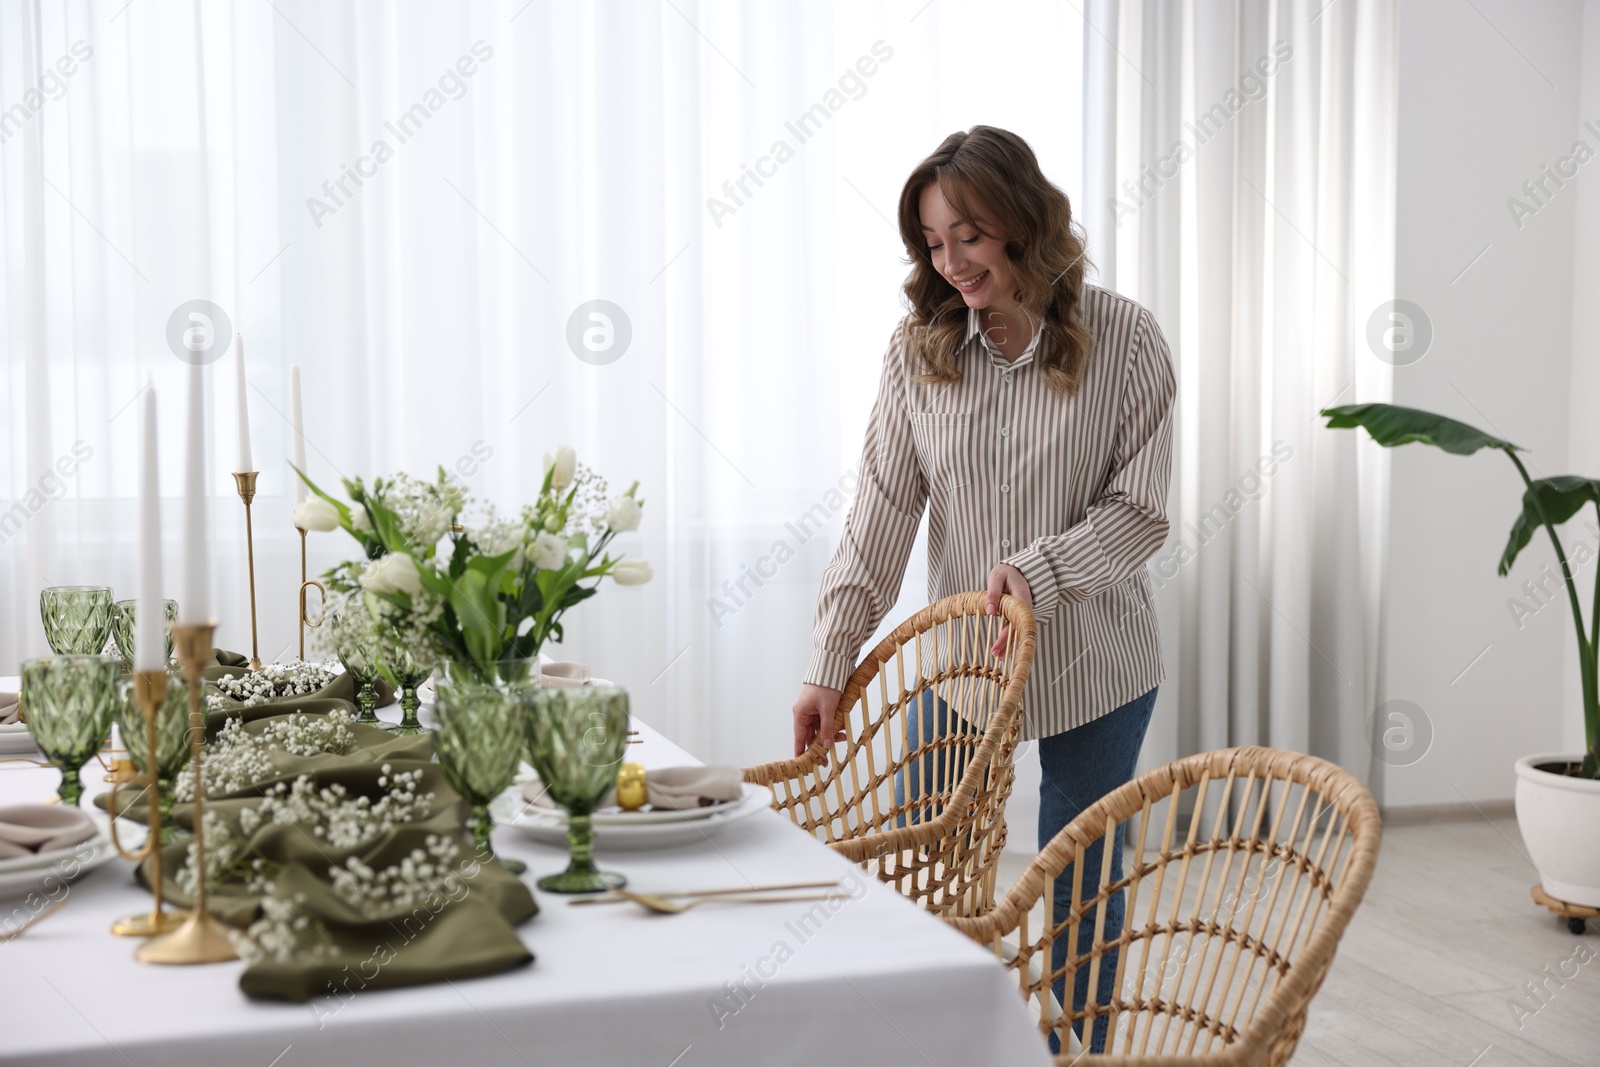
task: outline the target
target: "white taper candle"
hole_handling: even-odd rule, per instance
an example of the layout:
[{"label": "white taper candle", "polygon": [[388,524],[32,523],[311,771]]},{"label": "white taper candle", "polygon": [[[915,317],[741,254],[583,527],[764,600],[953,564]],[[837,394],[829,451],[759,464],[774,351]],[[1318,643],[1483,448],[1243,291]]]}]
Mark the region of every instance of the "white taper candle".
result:
[{"label": "white taper candle", "polygon": [[204,381],[202,366],[190,365],[185,460],[186,464],[183,539],[185,585],[180,610],[183,620],[188,623],[203,623],[213,618],[209,581],[209,552],[207,518]]},{"label": "white taper candle", "polygon": [[153,384],[147,384],[143,407],[143,427],[139,514],[139,559],[136,601],[134,670],[162,670],[166,663],[165,631],[167,626],[162,591],[162,549],[157,438],[157,401]]},{"label": "white taper candle", "polygon": [[253,472],[247,397],[247,386],[242,335],[236,335],[235,360],[237,391],[238,464],[235,470],[239,472]]}]

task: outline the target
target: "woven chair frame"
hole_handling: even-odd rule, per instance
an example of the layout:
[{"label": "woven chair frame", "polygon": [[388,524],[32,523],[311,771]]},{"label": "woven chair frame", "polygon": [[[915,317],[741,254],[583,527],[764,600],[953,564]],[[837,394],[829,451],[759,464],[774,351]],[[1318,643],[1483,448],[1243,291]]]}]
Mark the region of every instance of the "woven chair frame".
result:
[{"label": "woven chair frame", "polygon": [[[1013,758],[1020,733],[1023,690],[1034,656],[1035,626],[1030,607],[1012,596],[1002,596],[997,616],[985,614],[986,593],[975,591],[950,596],[917,612],[878,644],[857,666],[840,697],[832,730],[824,730],[801,757],[747,768],[744,780],[773,788],[775,809],[923,907],[942,915],[979,915],[993,906],[997,861],[1006,839],[1004,808],[1014,782]],[[912,727],[913,714],[921,723],[923,694],[933,692],[952,710],[941,733]],[[994,659],[990,649],[1006,623],[1012,628],[1004,658]],[[907,796],[897,803],[894,793],[897,775]],[[844,742],[831,742],[836,730],[847,734]]]},{"label": "woven chair frame", "polygon": [[[1281,1067],[1293,1053],[1306,1022],[1308,1003],[1325,978],[1342,934],[1370,881],[1381,839],[1381,820],[1374,798],[1353,774],[1317,757],[1266,748],[1236,748],[1182,758],[1122,786],[1082,812],[1049,843],[1000,902],[984,917],[945,917],[953,926],[992,949],[1012,969],[1046,1036],[1055,1032],[1066,1050],[1072,1023],[1081,1022],[1085,1048],[1096,1018],[1104,1018],[1108,1037],[1104,1054],[1058,1055],[1056,1062],[1145,1067],[1203,1064],[1232,1067]],[[1084,849],[1095,841],[1132,829],[1123,878],[1110,882],[1111,848],[1102,848],[1100,871],[1084,876]],[[1126,913],[1120,937],[1105,938],[1106,901],[1124,888]],[[1049,887],[1070,862],[1072,905],[1058,921]],[[1071,1011],[1072,985],[1082,968],[1089,968],[1085,1007]],[[1060,938],[1070,939],[1062,966],[1052,969],[1053,945]],[[1093,915],[1093,942],[1081,945],[1080,919]],[[1065,980],[1064,1009],[1051,994],[1056,980]],[[1107,973],[1109,950],[1115,950],[1115,973]]]}]

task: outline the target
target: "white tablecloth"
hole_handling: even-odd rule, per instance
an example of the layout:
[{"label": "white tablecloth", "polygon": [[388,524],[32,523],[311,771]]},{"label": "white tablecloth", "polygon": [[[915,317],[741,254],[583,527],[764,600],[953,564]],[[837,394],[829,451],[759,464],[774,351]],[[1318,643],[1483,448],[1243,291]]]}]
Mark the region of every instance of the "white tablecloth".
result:
[{"label": "white tablecloth", "polygon": [[[239,963],[192,967],[153,967],[133,960],[134,942],[108,933],[112,920],[148,906],[149,896],[131,883],[132,864],[116,859],[72,884],[65,907],[0,950],[0,1063],[247,1066],[430,1064],[626,1064],[641,1067],[777,1064],[961,1065],[1046,1063],[1048,1057],[1012,980],[987,952],[862,873],[775,813],[764,812],[697,845],[660,852],[599,853],[601,866],[624,873],[638,890],[712,887],[843,878],[860,896],[819,914],[807,903],[699,908],[677,916],[655,916],[629,905],[570,907],[564,897],[535,891],[542,913],[518,931],[537,959],[532,966],[493,977],[399,990],[367,991],[305,1005],[251,1001],[238,991]],[[0,804],[42,800],[55,788],[56,771],[0,763]],[[564,866],[564,855],[505,826],[495,831],[495,848],[529,863],[528,880]],[[629,756],[652,767],[698,762],[642,723],[643,742]],[[104,790],[98,763],[83,772],[90,792]]]}]

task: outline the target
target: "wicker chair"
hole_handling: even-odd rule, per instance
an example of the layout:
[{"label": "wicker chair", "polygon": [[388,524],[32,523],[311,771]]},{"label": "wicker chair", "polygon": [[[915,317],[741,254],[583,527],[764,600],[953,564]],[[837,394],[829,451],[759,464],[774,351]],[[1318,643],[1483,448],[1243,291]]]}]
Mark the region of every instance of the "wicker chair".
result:
[{"label": "wicker chair", "polygon": [[[980,915],[994,905],[995,864],[1007,838],[1003,811],[1014,782],[1013,754],[1020,732],[1023,688],[1034,656],[1035,626],[1029,606],[1011,596],[1002,597],[998,616],[985,615],[983,591],[953,595],[923,609],[896,629],[865,657],[848,681],[834,716],[847,741],[830,744],[832,734],[821,735],[801,757],[747,768],[744,779],[773,788],[775,809],[929,910],[942,915]],[[989,652],[1004,622],[1013,629],[1004,658],[997,661]],[[934,697],[945,705],[936,718]]]},{"label": "wicker chair", "polygon": [[[1097,1016],[1108,1037],[1103,1055],[1083,1055],[1081,1061],[1133,1067],[1185,1064],[1277,1066],[1289,1061],[1304,1027],[1308,1003],[1328,972],[1336,946],[1371,877],[1382,832],[1373,797],[1351,773],[1316,757],[1265,748],[1241,748],[1194,755],[1159,768],[1112,792],[1079,815],[1042,851],[1003,900],[985,917],[948,917],[953,926],[992,949],[1015,973],[1045,1035],[1055,1034],[1068,1050],[1073,1022],[1081,1022],[1085,1044]],[[1107,886],[1111,850],[1102,848],[1101,874],[1084,877],[1083,850],[1103,835],[1123,832],[1132,823],[1125,877]],[[1072,906],[1064,920],[1056,918],[1049,884],[1072,862]],[[1126,919],[1120,938],[1103,937],[1106,900],[1126,888]],[[1092,914],[1093,943],[1074,945],[1052,969],[1054,942],[1071,935]],[[1081,968],[1090,968],[1083,1011],[1061,1009]],[[1057,1064],[1078,1062],[1078,1056],[1060,1055]]]}]

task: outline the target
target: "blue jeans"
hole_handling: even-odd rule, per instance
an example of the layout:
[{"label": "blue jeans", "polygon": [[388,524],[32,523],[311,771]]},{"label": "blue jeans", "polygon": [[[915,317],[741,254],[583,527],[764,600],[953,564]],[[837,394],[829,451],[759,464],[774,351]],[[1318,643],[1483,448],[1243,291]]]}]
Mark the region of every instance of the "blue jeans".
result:
[{"label": "blue jeans", "polygon": [[[903,810],[908,803],[914,806],[909,813],[902,810],[894,824],[896,829],[936,818],[943,806],[926,814],[915,804],[924,797],[924,788],[930,796],[953,792],[965,771],[969,753],[965,747],[950,747],[929,752],[912,760],[892,778],[895,805]],[[974,726],[962,724],[946,702],[931,690],[925,690],[920,696],[914,709],[907,708],[906,731],[906,752],[913,752],[926,741],[930,742],[963,731],[974,733]]]},{"label": "blue jeans", "polygon": [[[1038,842],[1041,850],[1075,817],[1105,795],[1132,779],[1158,691],[1154,689],[1085,725],[1039,740],[1041,773]],[[1100,883],[1104,837],[1085,849],[1082,893],[1090,897]],[[1106,902],[1102,940],[1111,941],[1120,935],[1124,922],[1125,892],[1119,892]],[[1114,950],[1102,955],[1096,992],[1096,1003],[1108,1003],[1113,995],[1118,953]],[[1054,885],[1054,916],[1067,915],[1072,903],[1073,864],[1068,862]],[[1080,966],[1075,976],[1071,1010],[1081,1012],[1087,1000],[1089,979],[1094,966]],[[1091,908],[1080,921],[1077,948],[1083,955],[1094,942],[1096,909]],[[1112,837],[1111,881],[1123,877],[1121,826]],[[1052,968],[1063,967],[1072,937],[1069,929],[1054,944]],[[1097,1018],[1089,1051],[1101,1053],[1106,1039],[1106,1017]],[[1064,976],[1052,985],[1057,1001],[1064,1004]],[[1051,1037],[1052,1052],[1059,1053],[1057,1038]],[[1082,1023],[1073,1027],[1082,1039]]]}]

